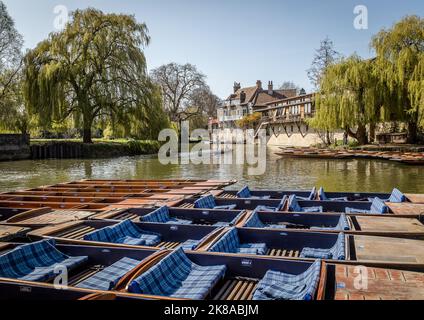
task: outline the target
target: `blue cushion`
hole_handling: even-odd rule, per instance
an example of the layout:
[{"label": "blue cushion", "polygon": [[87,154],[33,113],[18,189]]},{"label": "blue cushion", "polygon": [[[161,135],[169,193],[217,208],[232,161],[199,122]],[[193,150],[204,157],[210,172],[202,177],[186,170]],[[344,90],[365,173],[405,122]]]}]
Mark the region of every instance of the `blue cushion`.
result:
[{"label": "blue cushion", "polygon": [[316,188],[314,186],[309,196],[307,197],[296,196],[297,199],[302,200],[311,201],[315,199],[316,192]]},{"label": "blue cushion", "polygon": [[265,228],[267,227],[260,219],[257,213],[258,212],[253,212],[251,216],[246,222],[244,226],[244,227],[251,228]]},{"label": "blue cushion", "polygon": [[301,212],[310,213],[322,213],[323,211],[323,207],[321,206],[318,206],[314,207],[303,207]]},{"label": "blue cushion", "polygon": [[347,197],[333,198],[328,198],[324,191],[324,189],[322,186],[319,190],[318,194],[319,200],[324,201],[348,201],[348,199]]},{"label": "blue cushion", "polygon": [[354,213],[361,214],[369,214],[370,212],[370,210],[360,209],[346,207],[345,209],[345,213],[352,214],[356,214]]},{"label": "blue cushion", "polygon": [[374,198],[374,199],[371,205],[370,213],[382,213],[380,214],[388,213],[389,211],[389,209],[382,200],[378,198]]},{"label": "blue cushion", "polygon": [[189,239],[182,243],[178,248],[180,248],[180,247],[184,250],[195,250],[200,242],[202,240],[195,240]]},{"label": "blue cushion", "polygon": [[202,197],[195,201],[194,204],[194,208],[213,209],[216,205],[214,197],[212,195],[208,195],[203,197]]},{"label": "blue cushion", "polygon": [[49,239],[20,246],[0,256],[0,277],[11,278],[32,281],[47,281],[55,277],[55,268],[58,266],[63,266],[67,268],[68,272],[76,268],[88,260],[88,257],[84,256],[78,257],[70,257],[57,250],[53,239]]},{"label": "blue cushion", "polygon": [[340,216],[338,223],[335,227],[311,227],[311,229],[320,230],[339,230],[346,231],[350,230],[350,228],[348,220],[344,212]]},{"label": "blue cushion", "polygon": [[388,201],[389,202],[399,203],[406,202],[406,197],[401,191],[396,188],[394,188]]},{"label": "blue cushion", "polygon": [[223,210],[233,210],[238,206],[235,204],[229,204],[231,205],[226,205],[216,206],[212,209]]},{"label": "blue cushion", "polygon": [[237,192],[236,196],[239,198],[250,198],[252,196],[250,190],[248,186],[246,186],[243,188],[238,192]]},{"label": "blue cushion", "polygon": [[247,243],[241,244],[238,237],[238,233],[236,228],[233,228],[225,234],[214,244],[211,247],[208,251],[215,252],[237,253],[248,254],[265,254],[267,250],[266,244],[262,243]]},{"label": "blue cushion", "polygon": [[180,248],[167,256],[157,264],[130,283],[128,287],[129,292],[134,293],[173,297],[176,298],[201,299],[206,298],[209,293],[220,279],[224,277],[226,269],[226,265],[210,266],[200,266],[194,263],[187,257],[182,248]]},{"label": "blue cushion", "polygon": [[90,241],[103,242],[116,243],[120,243],[132,245],[137,245],[154,246],[161,241],[161,235],[153,232],[142,230],[135,225],[131,220],[128,219],[123,221],[118,224],[100,229],[94,231],[85,235],[84,240]]},{"label": "blue cushion", "polygon": [[122,277],[127,273],[133,269],[141,262],[127,257],[125,257],[107,267],[101,271],[79,283],[76,287],[97,290],[103,290],[108,291],[114,289],[117,284]]},{"label": "blue cushion", "polygon": [[305,272],[299,275],[288,274],[272,270],[267,271],[263,279],[258,284],[253,296],[253,300],[312,300],[316,293],[318,287],[321,268],[321,260],[316,260]]},{"label": "blue cushion", "polygon": [[333,247],[329,249],[311,248],[306,247],[301,250],[300,257],[303,258],[326,259],[341,260],[346,260],[345,243],[345,235],[342,233],[340,233],[337,238],[337,240]]},{"label": "blue cushion", "polygon": [[166,223],[171,220],[169,213],[169,209],[167,206],[163,206],[146,215],[140,217],[140,221],[144,222],[161,223]]},{"label": "blue cushion", "polygon": [[299,204],[297,200],[295,195],[291,195],[289,198],[289,211],[296,212],[302,212],[302,209]]}]

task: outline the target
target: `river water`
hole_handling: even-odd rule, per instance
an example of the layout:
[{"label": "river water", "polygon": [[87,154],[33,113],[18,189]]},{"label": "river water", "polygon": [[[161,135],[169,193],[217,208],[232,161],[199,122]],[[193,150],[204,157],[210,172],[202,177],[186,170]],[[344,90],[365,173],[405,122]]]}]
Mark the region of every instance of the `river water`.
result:
[{"label": "river water", "polygon": [[231,188],[237,188],[246,184],[253,188],[264,189],[298,190],[303,189],[308,190],[315,186],[324,186],[327,191],[339,191],[388,192],[397,187],[404,192],[415,193],[424,193],[424,167],[403,165],[388,161],[370,160],[326,160],[304,159],[283,159],[273,153],[279,150],[274,147],[267,147],[266,169],[263,175],[248,175],[248,165],[227,164],[223,165],[211,164],[194,164],[162,165],[159,161],[157,156],[140,156],[109,159],[75,160],[52,160],[0,162],[0,191],[8,191],[35,187],[88,178],[105,179],[167,179],[174,178],[197,179],[234,179],[239,181],[237,185]]}]

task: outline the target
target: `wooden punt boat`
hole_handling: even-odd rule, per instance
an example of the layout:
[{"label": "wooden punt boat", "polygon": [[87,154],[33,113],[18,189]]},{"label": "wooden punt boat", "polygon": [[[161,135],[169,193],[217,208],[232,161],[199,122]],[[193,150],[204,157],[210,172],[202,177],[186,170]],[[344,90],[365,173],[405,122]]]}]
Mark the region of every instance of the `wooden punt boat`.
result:
[{"label": "wooden punt boat", "polygon": [[[422,221],[422,217],[424,214],[424,204],[405,203],[394,203],[386,202],[385,205],[389,208],[389,212],[384,214],[368,213],[346,213],[347,215],[364,216],[384,217],[391,216],[411,218],[416,218]],[[322,207],[324,213],[341,213],[346,212],[346,208],[352,208],[362,210],[370,210],[371,202],[353,202],[331,201],[306,201],[300,200],[298,202],[301,208],[308,207]],[[284,211],[288,212],[287,204]]]},{"label": "wooden punt boat", "polygon": [[[124,278],[140,265],[158,254],[158,251],[153,249],[146,250],[142,249],[117,248],[105,246],[101,247],[80,245],[72,245],[54,244],[55,248],[68,257],[80,257],[78,264],[67,268],[68,274],[67,288],[55,288],[53,284],[54,277],[45,277],[36,281],[0,277],[0,299],[22,299],[26,300],[30,299],[41,300],[45,299],[62,300],[69,300],[84,299],[95,300],[113,296],[118,300],[125,299],[139,299],[144,297],[121,294],[109,290],[114,288],[114,284],[119,281],[120,277]],[[0,243],[0,257],[10,252],[14,249],[25,244],[19,243]],[[110,285],[112,288],[97,289],[91,286],[92,283],[99,285],[96,281],[100,278],[105,282],[111,282],[103,285]],[[111,268],[115,267],[115,271],[126,262],[125,268],[120,271],[112,277],[110,274]],[[93,283],[88,279],[94,279]],[[109,276],[110,278],[105,277],[105,274]]]},{"label": "wooden punt boat", "polygon": [[[371,235],[388,237],[407,238],[424,239],[424,224],[417,219],[413,218],[386,217],[352,216],[345,216],[347,228],[344,227],[342,215],[338,214],[302,213],[285,213],[275,212],[257,211],[246,214],[237,225],[238,227],[257,228],[264,228],[286,230],[296,230],[311,231],[327,233],[336,233],[343,232],[354,235]],[[254,220],[259,218],[259,224]],[[258,216],[254,217],[255,213]]]},{"label": "wooden punt boat", "polygon": [[0,241],[9,241],[18,238],[24,237],[30,230],[29,228],[22,227],[16,226],[4,225],[0,225]]},{"label": "wooden punt boat", "polygon": [[7,219],[1,222],[8,225],[21,226],[33,228],[44,227],[44,226],[61,224],[67,222],[76,221],[86,219],[98,213],[96,211],[82,210],[53,210],[49,208],[42,208],[38,209],[35,209],[22,212],[11,216]]},{"label": "wooden punt boat", "polygon": [[[286,190],[288,191],[267,190],[253,190],[250,192],[253,197],[270,197],[270,199],[279,199],[281,200],[284,196],[295,195],[298,197],[307,198],[311,195],[311,191],[294,191]],[[220,198],[231,199],[238,199],[237,195],[238,191],[234,190],[225,190],[220,194],[216,196]]]},{"label": "wooden punt boat", "polygon": [[163,248],[174,249],[182,245],[190,243],[191,248],[201,244],[209,239],[214,237],[216,233],[221,232],[223,228],[208,226],[200,226],[168,224],[142,223],[138,222],[134,224],[143,231],[160,235],[160,239],[155,245],[151,246],[135,245],[122,243],[100,242],[83,240],[86,235],[100,229],[117,225],[119,221],[86,220],[84,221],[70,222],[55,226],[49,226],[29,232],[27,236],[34,241],[45,238],[54,239],[58,242],[63,243],[103,246],[124,247],[133,247],[163,249]]},{"label": "wooden punt boat", "polygon": [[[411,299],[424,300],[424,273],[386,268],[369,267],[322,262],[318,274],[318,284],[312,298],[316,300],[361,300],[365,299],[376,300],[385,299],[389,300],[398,299]],[[192,262],[203,267],[225,265],[226,269],[224,277],[210,288],[205,300],[234,301],[252,300],[261,283],[270,270],[299,277],[309,269],[314,263],[289,260],[269,259],[258,257],[246,257],[234,255],[213,255],[197,252],[185,253]],[[134,273],[127,283],[122,283],[118,288],[120,292],[127,292],[131,289],[128,284],[135,280],[157,265],[173,252],[169,251],[151,260]],[[358,287],[355,283],[364,278],[358,277],[360,272],[368,274],[370,278],[366,287]],[[161,295],[154,296],[150,295],[147,297],[165,300],[173,300],[168,296]],[[279,285],[284,288],[284,283]]]},{"label": "wooden punt boat", "polygon": [[[245,249],[238,254],[254,256],[258,255],[276,258],[300,260],[313,260],[317,258],[309,255],[312,248],[319,251],[332,252],[332,258],[326,260],[343,264],[358,264],[377,267],[389,267],[416,270],[424,270],[424,241],[409,239],[359,235],[343,235],[343,240],[341,241],[342,234],[337,234],[314,232],[306,232],[298,230],[280,230],[237,228],[227,228],[197,247],[197,251],[206,251],[212,254],[234,254],[234,252],[228,252],[228,248],[234,248],[234,237],[236,245]],[[245,248],[254,248],[255,254],[247,254]]]},{"label": "wooden punt boat", "polygon": [[25,209],[9,208],[5,207],[7,208],[0,207],[0,223],[3,222],[4,222],[8,219],[14,216],[30,210],[32,209]]},{"label": "wooden punt boat", "polygon": [[[229,226],[238,224],[243,219],[247,212],[243,210],[225,210],[203,209],[192,209],[168,208],[169,217],[175,221],[169,220],[167,224],[172,223],[179,224],[178,220],[182,220],[184,224],[199,225],[208,225]],[[129,208],[131,209],[117,210],[113,210],[100,213],[90,217],[90,219],[105,220],[115,220],[122,221],[120,220],[130,219],[136,222],[140,222],[142,217],[154,212],[158,208]]]},{"label": "wooden punt boat", "polygon": [[[109,206],[107,203],[90,203],[82,204],[84,203],[61,202],[49,202],[19,201],[0,201],[0,207],[7,208],[16,208],[18,209],[23,208],[28,209],[43,208],[48,207],[54,209],[71,209],[92,210],[100,210],[100,211]],[[154,204],[158,202],[157,201],[145,201],[149,204]]]},{"label": "wooden punt boat", "polygon": [[[209,300],[232,301],[252,300],[270,271],[286,274],[297,278],[303,282],[302,275],[314,266],[314,273],[306,282],[312,282],[310,299],[320,300],[405,299],[424,299],[424,273],[392,269],[328,263],[324,262],[318,263],[278,259],[269,259],[262,257],[251,257],[235,255],[212,255],[207,253],[191,252],[186,252],[186,257],[193,263],[201,267],[218,266],[225,266],[225,272],[222,278],[208,288],[208,293],[204,298]],[[87,256],[88,260],[79,269],[69,272],[69,286],[65,289],[56,287],[51,283],[20,280],[5,278],[0,278],[0,299],[51,300],[71,300],[80,299],[84,300],[99,299],[136,299],[187,300],[183,298],[173,298],[169,296],[131,293],[128,292],[129,284],[159,264],[175,251],[168,250],[161,251],[105,247],[78,246],[57,244],[56,248],[68,256]],[[110,291],[88,289],[79,287],[83,281],[98,274],[124,257],[130,258],[141,262],[121,277]],[[359,272],[367,274],[366,288],[355,285]],[[6,244],[6,250],[19,244]],[[0,244],[0,255],[5,245]],[[170,280],[171,275],[167,273],[166,277]]]}]

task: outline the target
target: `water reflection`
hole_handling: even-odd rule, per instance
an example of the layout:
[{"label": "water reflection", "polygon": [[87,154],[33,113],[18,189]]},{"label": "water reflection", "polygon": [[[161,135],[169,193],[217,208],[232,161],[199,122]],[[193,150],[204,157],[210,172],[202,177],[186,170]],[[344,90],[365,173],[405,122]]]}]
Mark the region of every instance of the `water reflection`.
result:
[{"label": "water reflection", "polygon": [[323,160],[301,159],[282,159],[274,154],[278,149],[269,147],[267,151],[267,165],[265,174],[258,176],[248,176],[247,165],[230,164],[226,165],[210,164],[196,165],[192,164],[170,165],[161,165],[156,157],[145,156],[108,159],[78,160],[56,160],[0,162],[0,191],[6,191],[34,187],[87,178],[116,179],[161,179],[176,178],[209,179],[235,179],[239,181],[237,187],[248,184],[254,188],[271,189],[309,189],[313,186],[323,186],[328,190],[389,192],[395,185],[405,192],[417,192],[424,193],[424,167],[408,166],[387,161],[369,160]]}]

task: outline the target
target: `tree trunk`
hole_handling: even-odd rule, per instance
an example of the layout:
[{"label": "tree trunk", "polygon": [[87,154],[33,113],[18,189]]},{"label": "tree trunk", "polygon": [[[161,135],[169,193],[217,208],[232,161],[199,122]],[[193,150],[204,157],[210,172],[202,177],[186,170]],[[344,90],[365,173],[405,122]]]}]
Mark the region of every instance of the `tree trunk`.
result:
[{"label": "tree trunk", "polygon": [[375,135],[376,125],[375,123],[371,123],[370,126],[370,130],[369,139],[372,144],[375,140]]},{"label": "tree trunk", "polygon": [[83,116],[83,143],[89,143],[89,144],[93,143],[92,140],[92,131],[91,133],[92,122],[93,120],[91,115],[85,114]]},{"label": "tree trunk", "polygon": [[418,135],[417,136],[418,131],[418,127],[417,122],[413,121],[409,121],[411,122],[408,122],[408,133],[407,142],[410,144],[415,144],[417,143]]},{"label": "tree trunk", "polygon": [[364,125],[359,125],[357,129],[356,133],[355,133],[349,128],[346,129],[349,136],[352,137],[357,140],[360,145],[364,145],[368,144],[368,140],[366,126]]}]

